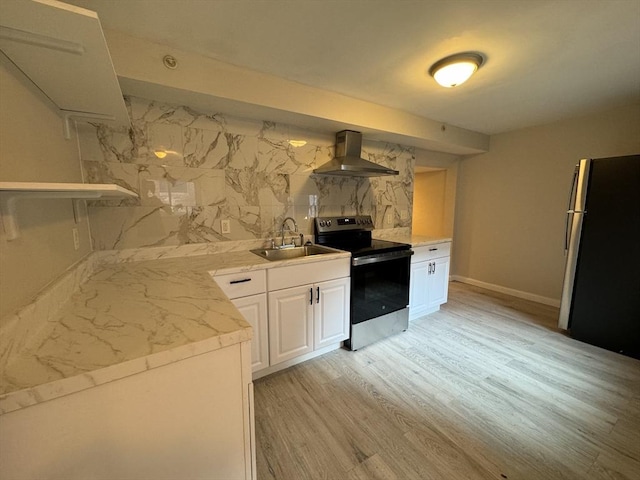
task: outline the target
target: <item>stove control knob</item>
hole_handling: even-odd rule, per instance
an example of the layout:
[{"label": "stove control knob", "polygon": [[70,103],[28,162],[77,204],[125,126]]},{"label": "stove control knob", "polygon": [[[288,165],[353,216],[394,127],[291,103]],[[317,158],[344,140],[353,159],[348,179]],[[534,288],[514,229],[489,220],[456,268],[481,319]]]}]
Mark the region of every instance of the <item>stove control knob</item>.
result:
[{"label": "stove control knob", "polygon": [[327,220],[326,224],[327,224],[328,227],[330,227],[332,223],[332,222],[331,220]]},{"label": "stove control knob", "polygon": [[325,226],[325,222],[324,220],[320,220],[319,223],[320,226],[323,227]]}]

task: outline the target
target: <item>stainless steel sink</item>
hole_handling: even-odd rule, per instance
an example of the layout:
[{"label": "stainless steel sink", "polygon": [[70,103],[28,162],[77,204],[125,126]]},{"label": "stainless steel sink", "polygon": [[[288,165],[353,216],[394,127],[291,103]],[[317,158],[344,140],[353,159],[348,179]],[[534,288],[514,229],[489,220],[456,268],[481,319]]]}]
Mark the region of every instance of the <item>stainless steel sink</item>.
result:
[{"label": "stainless steel sink", "polygon": [[293,247],[281,249],[259,249],[251,250],[251,252],[259,256],[268,260],[273,261],[304,257],[314,255],[318,255],[334,253],[340,253],[337,250],[330,248],[317,245],[306,245],[301,247]]}]

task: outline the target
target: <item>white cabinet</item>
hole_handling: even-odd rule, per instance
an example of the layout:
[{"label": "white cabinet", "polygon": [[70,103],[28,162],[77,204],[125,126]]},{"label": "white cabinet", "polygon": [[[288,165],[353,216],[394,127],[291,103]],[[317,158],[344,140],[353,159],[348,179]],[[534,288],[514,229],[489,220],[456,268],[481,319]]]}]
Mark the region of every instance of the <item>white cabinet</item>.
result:
[{"label": "white cabinet", "polygon": [[314,286],[316,295],[316,303],[314,303],[314,348],[317,349],[348,339],[349,335],[350,277],[318,284]]},{"label": "white cabinet", "polygon": [[429,310],[437,310],[442,304],[446,303],[448,296],[448,289],[450,262],[450,257],[435,258],[431,263],[431,268],[428,273],[428,301],[427,306]]},{"label": "white cabinet", "polygon": [[258,371],[269,366],[269,351],[266,282],[266,274],[264,270],[259,270],[214,276],[217,283],[234,304],[253,329],[253,337],[251,344],[252,372]]},{"label": "white cabinet", "polygon": [[414,255],[412,259],[410,285],[410,310],[409,319],[413,320],[421,316],[437,311],[443,303],[447,302],[450,259],[450,241],[421,247],[414,247]]},{"label": "white cabinet", "polygon": [[426,313],[428,309],[429,298],[428,297],[428,283],[430,271],[428,262],[424,261],[415,263],[412,262],[410,272],[410,281],[409,318],[412,320]]},{"label": "white cabinet", "polygon": [[274,365],[348,339],[349,335],[349,304],[350,278],[343,278],[330,281],[305,285],[269,292],[269,318],[270,364]]},{"label": "white cabinet", "polygon": [[335,345],[349,337],[349,317],[350,297],[349,258],[271,269],[268,274],[269,334],[270,364],[274,365]]},{"label": "white cabinet", "polygon": [[269,330],[270,362],[273,365],[313,351],[313,285],[306,285],[272,292],[269,292],[269,312],[270,326]]},{"label": "white cabinet", "polygon": [[255,480],[255,434],[253,416],[253,385],[249,368],[248,341],[181,360],[25,408],[0,415],[0,479],[41,479],[62,480],[86,478],[122,480],[127,479],[150,479],[165,480],[202,478],[223,480],[232,479]]},{"label": "white cabinet", "polygon": [[253,329],[253,338],[251,344],[252,370],[255,379],[338,347],[341,342],[349,338],[350,278],[350,257],[330,260],[251,271],[213,276],[215,281],[234,304]]},{"label": "white cabinet", "polygon": [[231,300],[249,324],[250,323],[253,329],[253,338],[251,342],[251,366],[253,372],[260,370],[269,366],[268,326],[267,307],[267,297],[265,293],[244,297]]}]

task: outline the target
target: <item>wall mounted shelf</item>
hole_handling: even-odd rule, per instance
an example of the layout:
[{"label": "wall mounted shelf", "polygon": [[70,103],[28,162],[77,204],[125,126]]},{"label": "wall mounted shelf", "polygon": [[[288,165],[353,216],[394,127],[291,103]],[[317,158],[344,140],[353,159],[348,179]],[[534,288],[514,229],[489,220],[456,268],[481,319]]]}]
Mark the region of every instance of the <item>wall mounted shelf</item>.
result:
[{"label": "wall mounted shelf", "polygon": [[78,222],[77,205],[76,201],[89,199],[139,197],[136,193],[114,184],[55,183],[21,182],[0,182],[0,211],[2,215],[2,222],[8,240],[13,240],[19,237],[19,230],[16,215],[16,200],[30,198],[53,199],[74,199],[74,216]]}]

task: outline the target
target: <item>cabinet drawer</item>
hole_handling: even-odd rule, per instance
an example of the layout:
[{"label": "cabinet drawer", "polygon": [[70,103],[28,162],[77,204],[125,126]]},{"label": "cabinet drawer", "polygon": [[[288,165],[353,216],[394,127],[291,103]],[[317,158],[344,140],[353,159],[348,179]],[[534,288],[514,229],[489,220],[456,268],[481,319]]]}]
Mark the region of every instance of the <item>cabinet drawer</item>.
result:
[{"label": "cabinet drawer", "polygon": [[230,299],[233,299],[266,292],[266,274],[265,269],[231,274],[217,275],[213,277],[216,282]]},{"label": "cabinet drawer", "polygon": [[439,243],[425,246],[413,247],[414,254],[412,257],[412,263],[430,260],[441,257],[446,256],[450,256],[451,242],[443,242]]},{"label": "cabinet drawer", "polygon": [[316,283],[350,276],[350,258],[339,258],[341,259],[328,260],[269,269],[268,278],[269,291],[279,290],[285,288],[302,285]]}]

